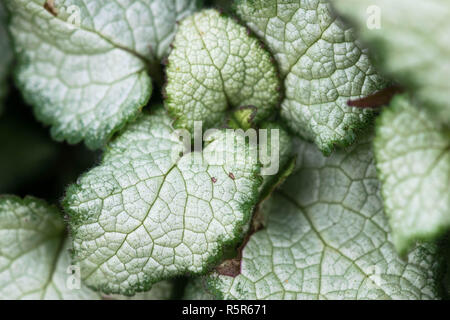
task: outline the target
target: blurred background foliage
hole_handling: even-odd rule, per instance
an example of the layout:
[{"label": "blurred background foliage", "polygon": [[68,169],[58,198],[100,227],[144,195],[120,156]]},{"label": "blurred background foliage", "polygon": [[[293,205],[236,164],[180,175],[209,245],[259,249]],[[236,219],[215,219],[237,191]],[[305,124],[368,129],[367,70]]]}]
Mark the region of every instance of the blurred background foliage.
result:
[{"label": "blurred background foliage", "polygon": [[74,182],[80,174],[96,164],[100,157],[100,153],[90,151],[82,145],[72,146],[52,140],[49,129],[37,122],[30,107],[24,103],[20,93],[12,84],[12,87],[4,103],[4,109],[0,119],[0,194],[14,194],[22,197],[28,195],[44,198],[53,203],[58,203],[67,185]]}]

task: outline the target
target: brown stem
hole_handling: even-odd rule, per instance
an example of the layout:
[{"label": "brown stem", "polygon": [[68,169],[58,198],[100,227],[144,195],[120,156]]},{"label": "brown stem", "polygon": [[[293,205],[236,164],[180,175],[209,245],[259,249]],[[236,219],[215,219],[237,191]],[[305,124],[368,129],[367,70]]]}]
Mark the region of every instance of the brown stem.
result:
[{"label": "brown stem", "polygon": [[263,222],[262,221],[263,219],[260,212],[258,208],[257,208],[253,217],[250,228],[245,237],[242,243],[237,250],[238,254],[235,258],[224,260],[220,265],[216,267],[216,271],[221,275],[229,276],[231,277],[235,277],[239,275],[241,271],[241,265],[243,250],[246,246],[251,238],[252,235],[264,228]]},{"label": "brown stem", "polygon": [[403,88],[395,85],[386,88],[366,97],[356,100],[349,100],[347,103],[348,106],[360,108],[378,108],[388,104],[395,95],[403,92]]}]

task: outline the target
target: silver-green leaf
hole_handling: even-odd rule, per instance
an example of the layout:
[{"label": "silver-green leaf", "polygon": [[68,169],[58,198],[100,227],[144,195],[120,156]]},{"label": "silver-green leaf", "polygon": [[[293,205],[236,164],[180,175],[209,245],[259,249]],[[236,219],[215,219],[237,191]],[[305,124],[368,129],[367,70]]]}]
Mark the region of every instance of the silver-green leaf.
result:
[{"label": "silver-green leaf", "polygon": [[258,164],[253,151],[256,146],[246,143],[244,135],[219,131],[208,138],[208,143],[202,152],[198,151],[188,153],[179,158],[185,147],[175,133],[171,125],[172,121],[161,108],[152,115],[147,115],[128,127],[125,132],[109,144],[101,164],[80,178],[78,183],[69,188],[64,203],[70,218],[70,224],[74,242],[75,260],[80,263],[82,277],[86,284],[103,292],[128,295],[149,290],[151,285],[159,281],[188,273],[197,274],[202,273],[220,257],[224,246],[238,241],[258,199],[258,189],[261,184]]},{"label": "silver-green leaf", "polygon": [[5,0],[11,12],[10,28],[18,57],[18,67],[16,71],[16,80],[27,102],[33,105],[36,116],[43,122],[52,126],[51,132],[55,139],[76,143],[84,140],[87,146],[94,149],[102,147],[109,138],[129,121],[134,119],[149,99],[152,91],[152,83],[148,73],[159,64],[159,59],[168,53],[168,47],[175,31],[175,21],[196,10],[197,0],[140,0],[136,1],[76,0]]},{"label": "silver-green leaf", "polygon": [[365,138],[345,151],[337,151],[327,159],[310,143],[298,142],[298,171],[287,180],[280,190],[275,192],[272,198],[265,202],[261,210],[265,220],[265,229],[253,234],[243,250],[240,273],[237,277],[214,274],[202,283],[208,285],[207,290],[220,298],[232,299],[438,299],[438,277],[440,265],[436,249],[432,246],[417,247],[404,261],[398,257],[393,245],[379,190],[380,184],[377,179],[370,138]]},{"label": "silver-green leaf", "polygon": [[439,121],[450,124],[450,83],[449,79],[450,69],[450,3],[446,0],[331,0],[338,12],[356,24],[362,40],[366,42],[377,55],[384,70],[410,89],[419,99],[422,106],[430,109]]},{"label": "silver-green leaf", "polygon": [[387,84],[377,73],[369,60],[367,52],[355,38],[354,33],[338,19],[333,14],[328,0],[301,1],[297,0],[239,0],[236,7],[238,16],[246,22],[249,28],[262,38],[277,60],[284,83],[285,97],[281,107],[282,117],[294,132],[309,140],[314,141],[324,153],[329,154],[336,145],[350,145],[355,139],[357,130],[365,126],[372,116],[372,112],[348,106],[346,102],[371,95],[383,88]]},{"label": "silver-green leaf", "polygon": [[434,239],[450,228],[450,129],[437,125],[433,118],[425,108],[418,108],[409,101],[409,96],[397,96],[385,110],[377,122],[377,132],[375,140],[375,152],[380,180],[382,181],[382,191],[386,210],[392,231],[393,241],[399,253],[405,255],[418,240],[426,241]]},{"label": "silver-green leaf", "polygon": [[[220,127],[228,115],[237,122],[239,126],[247,127],[264,119],[274,112],[279,100],[279,82],[275,66],[270,56],[262,47],[258,40],[248,35],[247,30],[232,19],[222,15],[217,10],[204,10],[182,21],[174,41],[174,48],[169,57],[167,70],[166,105],[171,115],[176,118],[175,127],[193,130],[195,121],[202,121],[204,128]],[[255,109],[255,114],[248,113],[251,109]]]},{"label": "silver-green leaf", "polygon": [[0,196],[0,299],[14,300],[19,299],[98,299],[99,295],[80,284],[79,287],[79,274],[71,274],[76,268],[71,269],[71,260],[69,251],[70,243],[65,234],[65,228],[61,214],[58,209],[45,203],[44,201],[29,197],[22,199],[12,196]]}]

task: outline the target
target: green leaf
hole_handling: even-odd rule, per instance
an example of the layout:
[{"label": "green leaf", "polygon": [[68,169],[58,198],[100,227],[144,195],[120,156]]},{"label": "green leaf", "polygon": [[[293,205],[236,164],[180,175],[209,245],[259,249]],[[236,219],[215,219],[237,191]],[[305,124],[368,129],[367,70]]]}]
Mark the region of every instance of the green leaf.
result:
[{"label": "green leaf", "polygon": [[[70,216],[70,224],[74,240],[75,259],[80,263],[82,277],[89,286],[107,293],[115,293],[127,295],[149,290],[151,285],[161,280],[189,273],[195,274],[204,273],[210,265],[220,258],[223,247],[233,244],[241,237],[243,228],[249,220],[254,206],[258,199],[257,191],[261,183],[258,173],[260,167],[254,155],[255,146],[247,144],[243,135],[219,131],[209,137],[207,146],[202,151],[189,152],[178,159],[179,154],[184,151],[184,146],[171,127],[171,120],[162,109],[158,108],[154,115],[142,117],[109,145],[101,165],[95,168],[80,178],[79,182],[68,189],[64,205]],[[221,162],[213,159],[227,159]]]},{"label": "green leaf", "polygon": [[65,234],[65,227],[60,213],[57,208],[50,206],[43,201],[30,197],[23,199],[12,196],[0,196],[0,299],[95,299],[99,297],[96,293],[82,286],[78,289],[67,285],[70,281],[72,276],[69,272],[70,263],[69,242]]},{"label": "green leaf", "polygon": [[380,180],[382,181],[382,191],[385,202],[385,209],[388,216],[392,231],[393,241],[397,249],[401,254],[405,254],[414,244],[416,240],[431,240],[450,228],[450,129],[437,126],[433,119],[425,109],[418,109],[409,100],[409,96],[397,96],[392,102],[389,108],[385,109],[377,124],[377,132],[375,142],[375,151]]},{"label": "green leaf", "polygon": [[109,299],[116,300],[170,300],[173,295],[174,285],[173,281],[160,281],[152,286],[151,290],[142,293],[138,293],[131,297],[118,295],[114,295],[104,296],[104,299],[111,300]]},{"label": "green leaf", "polygon": [[365,138],[345,151],[338,151],[326,159],[313,145],[298,141],[298,169],[272,197],[262,205],[262,215],[266,217],[265,229],[253,234],[244,249],[241,264],[241,273],[236,277],[214,274],[207,279],[208,291],[221,298],[231,299],[437,299],[438,286],[437,277],[440,266],[436,248],[432,246],[422,246],[413,251],[404,262],[398,257],[392,244],[379,191],[380,187],[371,150],[371,139]]},{"label": "green leaf", "polygon": [[450,3],[446,0],[338,0],[334,0],[333,3],[341,14],[351,19],[358,27],[361,38],[366,41],[377,55],[385,71],[405,85],[417,96],[425,107],[430,107],[440,121],[450,124],[450,83],[448,76],[450,72],[450,42],[448,36],[450,32]]},{"label": "green leaf", "polygon": [[[269,54],[263,49],[257,39],[250,37],[245,28],[236,23],[233,19],[224,16],[215,10],[204,10],[182,21],[174,42],[174,48],[169,57],[167,69],[166,105],[171,115],[176,118],[175,127],[193,130],[195,121],[203,121],[204,129],[220,126],[228,116],[245,128],[266,118],[274,111],[279,101],[280,95],[278,91],[279,85],[276,69]],[[256,109],[256,114],[249,114],[249,108]]]},{"label": "green leaf", "polygon": [[136,117],[140,110],[149,100],[152,90],[151,80],[148,73],[159,66],[159,59],[168,53],[168,46],[174,34],[175,21],[197,8],[196,1],[184,0],[139,0],[129,4],[121,4],[121,1],[94,0],[5,0],[12,13],[10,26],[19,60],[16,72],[16,80],[27,102],[33,105],[36,116],[43,122],[52,126],[51,133],[57,141],[66,140],[70,143],[77,143],[84,140],[87,146],[94,149],[103,146],[107,140],[127,122]]},{"label": "green leaf", "polygon": [[3,105],[3,101],[5,97],[8,90],[8,85],[6,81],[9,74],[9,70],[11,65],[12,59],[12,53],[9,36],[6,29],[7,15],[4,6],[2,2],[0,2],[0,50],[1,54],[0,65],[0,114],[2,113]]},{"label": "green leaf", "polygon": [[285,97],[281,109],[282,117],[294,132],[309,140],[314,141],[325,154],[329,154],[336,144],[346,146],[354,142],[357,129],[365,126],[372,116],[372,111],[347,106],[348,101],[368,96],[385,87],[385,82],[376,72],[368,58],[367,52],[355,38],[353,32],[332,14],[328,0],[307,1],[289,0],[239,0],[236,7],[238,16],[247,23],[248,27],[261,37],[274,55],[279,65],[285,88]]}]

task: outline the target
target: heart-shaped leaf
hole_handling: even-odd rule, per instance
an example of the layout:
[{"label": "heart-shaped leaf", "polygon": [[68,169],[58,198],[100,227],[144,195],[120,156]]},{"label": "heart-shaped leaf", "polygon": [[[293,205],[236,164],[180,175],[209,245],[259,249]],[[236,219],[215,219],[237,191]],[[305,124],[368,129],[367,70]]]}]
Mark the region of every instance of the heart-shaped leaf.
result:
[{"label": "heart-shaped leaf", "polygon": [[65,228],[61,214],[56,207],[50,206],[43,201],[30,197],[23,199],[12,196],[0,196],[0,299],[65,299],[69,300],[80,299],[99,299],[99,295],[83,286],[80,282],[76,264],[72,266],[69,252],[70,244],[65,233]]},{"label": "heart-shaped leaf", "polygon": [[189,273],[197,274],[205,272],[209,266],[219,259],[224,246],[238,241],[258,199],[258,189],[262,181],[258,176],[260,166],[254,156],[255,145],[246,143],[244,135],[220,131],[210,136],[207,145],[202,152],[194,151],[179,157],[184,148],[171,126],[172,120],[159,108],[153,115],[142,117],[109,145],[101,165],[93,169],[80,178],[79,182],[68,189],[64,205],[70,216],[70,225],[74,240],[75,260],[80,263],[82,277],[86,284],[104,292],[130,295],[140,291],[146,291],[155,283],[161,280]]},{"label": "heart-shaped leaf", "polygon": [[346,146],[355,141],[356,131],[365,126],[372,116],[372,111],[348,106],[347,101],[369,96],[385,87],[385,82],[377,73],[369,60],[367,52],[355,38],[352,30],[347,27],[332,13],[328,0],[309,1],[287,0],[239,0],[236,7],[238,16],[246,22],[249,28],[262,38],[278,62],[285,89],[285,98],[281,107],[282,117],[294,132],[309,140],[314,141],[325,154],[329,154],[336,144]]},{"label": "heart-shaped leaf", "polygon": [[232,19],[222,15],[217,10],[204,10],[182,21],[174,42],[174,49],[171,53],[168,60],[167,74],[168,82],[165,89],[167,98],[165,102],[169,111],[176,119],[175,126],[193,131],[195,121],[202,121],[204,129],[221,126],[226,118],[230,117],[240,126],[245,128],[266,118],[274,111],[279,101],[279,82],[276,70],[270,56],[261,46],[258,40],[248,35],[247,30]]},{"label": "heart-shaped leaf", "polygon": [[52,136],[58,140],[66,140],[70,143],[77,143],[84,140],[87,146],[94,149],[102,147],[109,138],[129,121],[135,119],[140,110],[149,100],[153,87],[148,73],[159,66],[159,59],[168,53],[168,47],[174,34],[176,21],[195,10],[198,2],[193,0],[138,0],[131,3],[120,1],[96,0],[5,0],[12,14],[10,26],[18,58],[18,67],[16,73],[16,80],[27,102],[33,105],[35,113],[41,121],[52,126]]}]

